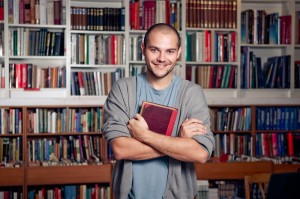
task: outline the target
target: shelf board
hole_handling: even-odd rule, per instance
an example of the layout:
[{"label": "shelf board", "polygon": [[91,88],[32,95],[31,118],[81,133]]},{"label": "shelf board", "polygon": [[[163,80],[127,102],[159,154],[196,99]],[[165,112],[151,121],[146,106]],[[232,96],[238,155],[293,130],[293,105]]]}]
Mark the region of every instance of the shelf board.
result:
[{"label": "shelf board", "polygon": [[[0,182],[0,186],[23,186],[24,182],[24,168],[0,168],[0,174],[1,178]],[[1,180],[4,179],[6,180]]]},{"label": "shelf board", "polygon": [[28,167],[28,174],[27,185],[33,185],[66,184],[76,184],[81,183],[79,184],[94,183],[111,183],[112,164],[104,164],[102,165],[98,165],[76,166],[64,166],[42,167]]},{"label": "shelf board", "polygon": [[273,163],[269,161],[264,161],[266,162],[231,162],[211,163],[199,164],[195,164],[195,168],[196,174],[198,180],[225,180],[244,179],[244,176],[249,174],[258,173],[272,172],[272,167]]},{"label": "shelf board", "polygon": [[276,164],[274,165],[273,166],[273,172],[276,173],[282,173],[293,172],[297,172],[298,170],[299,168],[300,170],[300,164]]}]

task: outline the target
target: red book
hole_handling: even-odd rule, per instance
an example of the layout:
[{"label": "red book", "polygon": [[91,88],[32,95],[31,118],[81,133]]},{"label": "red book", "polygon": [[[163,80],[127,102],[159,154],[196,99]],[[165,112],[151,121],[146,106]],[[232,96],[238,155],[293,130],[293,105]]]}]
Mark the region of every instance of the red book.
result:
[{"label": "red book", "polygon": [[234,62],[236,61],[236,31],[235,33],[234,31],[230,33],[231,37],[231,50],[230,48],[231,55],[230,53],[231,60],[229,61]]},{"label": "red book", "polygon": [[171,136],[178,111],[176,108],[166,106],[145,101],[143,101],[140,114],[141,114],[146,121],[150,130],[157,133],[169,136]]},{"label": "red book", "polygon": [[4,21],[4,1],[2,0],[0,0],[0,21]]},{"label": "red book", "polygon": [[271,137],[272,135],[272,150],[273,156],[278,156],[278,152],[277,139],[277,134],[276,133],[272,133]]},{"label": "red book", "polygon": [[21,65],[22,73],[21,71],[22,76],[21,80],[22,79],[21,89],[22,88],[26,88],[27,86],[27,77],[28,69],[26,68],[28,68],[26,63],[22,63]]},{"label": "red book", "polygon": [[293,137],[293,133],[291,132],[289,132],[287,137],[288,141],[288,153],[290,157],[294,156],[294,146]]},{"label": "red book", "polygon": [[80,95],[85,95],[84,81],[83,78],[83,72],[79,71],[78,72],[78,81],[79,85]]},{"label": "red book", "polygon": [[62,15],[61,17],[62,13],[62,4],[61,0],[55,0],[53,1],[54,5],[53,3],[54,9],[54,24],[56,25],[60,25],[61,23]]},{"label": "red book", "polygon": [[20,63],[16,63],[15,66],[15,88],[22,88],[22,67]]},{"label": "red book", "polygon": [[211,32],[207,30],[205,30],[205,60],[206,62],[210,62],[211,60]]},{"label": "red book", "polygon": [[19,24],[24,24],[25,20],[24,17],[25,19],[25,14],[24,16],[25,11],[24,0],[20,0],[19,3]]},{"label": "red book", "polygon": [[232,67],[231,72],[229,78],[229,83],[228,88],[234,88],[235,86],[235,78],[236,66],[230,66]]}]

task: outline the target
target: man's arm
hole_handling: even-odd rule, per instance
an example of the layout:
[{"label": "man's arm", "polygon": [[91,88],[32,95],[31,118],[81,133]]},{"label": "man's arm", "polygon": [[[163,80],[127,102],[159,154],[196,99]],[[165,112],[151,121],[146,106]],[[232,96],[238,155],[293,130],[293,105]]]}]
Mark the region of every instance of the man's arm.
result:
[{"label": "man's arm", "polygon": [[115,159],[120,160],[120,159],[137,160],[143,160],[155,158],[160,157],[165,155],[161,153],[150,146],[143,143],[133,138],[129,137],[117,137],[119,138],[114,138],[111,142],[111,144]]},{"label": "man's arm", "polygon": [[191,136],[205,133],[205,128],[198,120],[192,119],[188,121],[185,121],[181,127],[181,137],[171,137],[163,135],[158,134],[149,130],[147,125],[144,119],[141,115],[137,114],[134,118],[129,121],[128,127],[130,131],[132,137],[138,141],[145,144],[161,153],[182,161],[191,162],[198,162],[202,163],[206,161],[209,155],[207,151],[195,140],[190,138]]}]

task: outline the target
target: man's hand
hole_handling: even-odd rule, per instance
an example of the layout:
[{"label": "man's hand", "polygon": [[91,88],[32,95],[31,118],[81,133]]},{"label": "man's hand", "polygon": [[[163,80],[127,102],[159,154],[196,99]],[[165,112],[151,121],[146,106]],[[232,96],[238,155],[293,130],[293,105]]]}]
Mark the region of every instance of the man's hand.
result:
[{"label": "man's hand", "polygon": [[183,137],[190,138],[195,135],[201,135],[206,133],[207,131],[206,127],[205,126],[202,122],[201,120],[195,119],[186,119],[181,126],[180,133],[180,137]]},{"label": "man's hand", "polygon": [[140,140],[141,137],[145,131],[149,129],[148,125],[144,119],[140,114],[137,114],[133,117],[135,118],[130,119],[127,126],[132,137],[138,140]]}]

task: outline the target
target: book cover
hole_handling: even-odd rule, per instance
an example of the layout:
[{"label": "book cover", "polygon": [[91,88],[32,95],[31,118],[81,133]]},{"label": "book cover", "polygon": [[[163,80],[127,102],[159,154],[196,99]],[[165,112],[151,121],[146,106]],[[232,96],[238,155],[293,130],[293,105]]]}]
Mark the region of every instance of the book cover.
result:
[{"label": "book cover", "polygon": [[178,111],[176,108],[166,106],[146,101],[143,101],[140,113],[146,121],[150,130],[160,134],[171,136],[174,125]]}]

